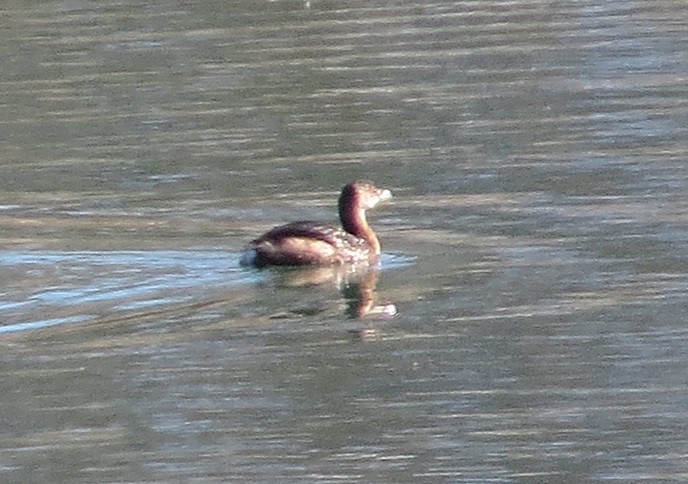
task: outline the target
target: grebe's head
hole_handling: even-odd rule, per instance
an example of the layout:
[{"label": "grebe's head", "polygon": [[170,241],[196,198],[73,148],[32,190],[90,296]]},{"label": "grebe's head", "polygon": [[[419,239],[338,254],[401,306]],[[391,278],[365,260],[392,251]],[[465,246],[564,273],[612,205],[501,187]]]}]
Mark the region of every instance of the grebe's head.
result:
[{"label": "grebe's head", "polygon": [[344,204],[364,209],[373,209],[379,202],[391,199],[392,195],[391,190],[377,188],[372,182],[360,180],[346,185],[343,189],[340,198],[340,206]]}]

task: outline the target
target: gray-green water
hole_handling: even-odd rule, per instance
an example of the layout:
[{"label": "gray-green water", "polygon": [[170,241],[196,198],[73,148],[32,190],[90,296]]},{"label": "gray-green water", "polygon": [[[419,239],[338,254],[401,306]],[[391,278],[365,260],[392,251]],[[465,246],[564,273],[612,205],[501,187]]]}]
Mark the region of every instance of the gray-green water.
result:
[{"label": "gray-green water", "polygon": [[[301,1],[155,2],[77,1],[8,2],[0,10],[0,476],[2,482],[216,481],[221,482],[676,482],[688,479],[688,160],[688,4],[674,0],[406,2]],[[395,199],[369,215],[386,250],[381,271],[337,286],[341,274],[257,272],[238,266],[242,244],[274,224],[308,218],[334,221],[338,188],[355,178],[367,178],[394,191]],[[366,305],[396,305],[397,315],[350,317]]]}]

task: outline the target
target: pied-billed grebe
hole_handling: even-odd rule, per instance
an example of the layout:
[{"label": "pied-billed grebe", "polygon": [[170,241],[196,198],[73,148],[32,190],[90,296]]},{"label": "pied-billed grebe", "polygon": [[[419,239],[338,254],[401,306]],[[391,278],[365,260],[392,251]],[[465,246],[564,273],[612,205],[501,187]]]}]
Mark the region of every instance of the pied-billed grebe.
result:
[{"label": "pied-billed grebe", "polygon": [[380,202],[392,198],[390,190],[376,188],[373,183],[365,181],[357,181],[344,186],[339,199],[339,214],[342,227],[333,227],[310,221],[299,221],[276,227],[250,243],[243,257],[243,263],[260,267],[272,265],[298,266],[303,265],[327,265],[367,263],[373,263],[378,260],[380,253],[380,244],[376,235],[367,223],[365,211],[374,207]]}]

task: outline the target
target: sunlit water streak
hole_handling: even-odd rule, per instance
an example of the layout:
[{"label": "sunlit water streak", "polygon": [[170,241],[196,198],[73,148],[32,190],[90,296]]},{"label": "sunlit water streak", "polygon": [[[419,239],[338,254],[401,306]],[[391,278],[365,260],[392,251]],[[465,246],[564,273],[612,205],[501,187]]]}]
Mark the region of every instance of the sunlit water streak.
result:
[{"label": "sunlit water streak", "polygon": [[[199,288],[254,282],[257,276],[240,270],[237,258],[220,251],[130,251],[88,252],[0,252],[0,267],[5,273],[22,274],[5,287],[0,308],[4,315],[3,325],[0,329],[3,333],[39,328],[94,319],[92,311],[131,311],[157,305],[175,304],[190,300],[200,292]],[[66,317],[8,324],[38,314],[52,314],[62,311],[77,313]]]}]

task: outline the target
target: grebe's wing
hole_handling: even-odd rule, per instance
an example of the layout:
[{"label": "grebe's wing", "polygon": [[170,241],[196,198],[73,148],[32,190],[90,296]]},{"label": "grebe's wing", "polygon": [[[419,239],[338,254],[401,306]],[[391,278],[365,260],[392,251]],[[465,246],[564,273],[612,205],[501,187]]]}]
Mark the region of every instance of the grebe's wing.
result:
[{"label": "grebe's wing", "polygon": [[357,245],[365,242],[360,239],[338,227],[311,221],[298,221],[276,227],[272,229],[254,241],[254,243],[269,240],[276,240],[288,237],[306,238],[323,241],[335,247]]}]

